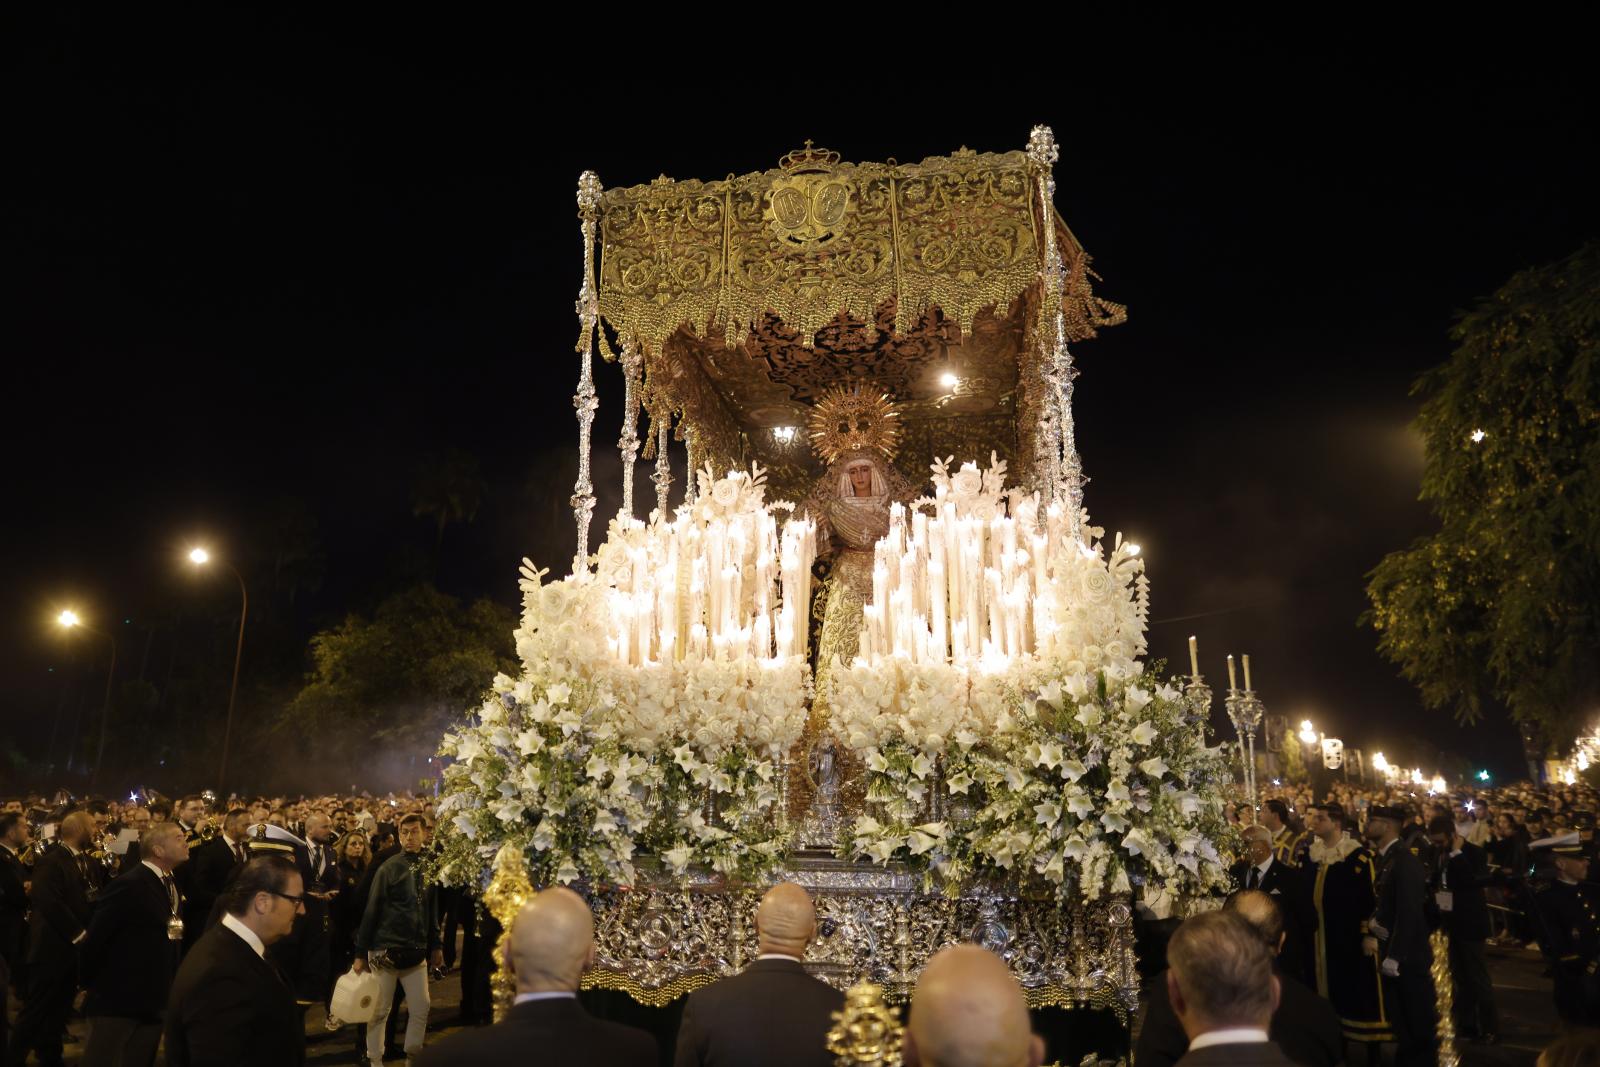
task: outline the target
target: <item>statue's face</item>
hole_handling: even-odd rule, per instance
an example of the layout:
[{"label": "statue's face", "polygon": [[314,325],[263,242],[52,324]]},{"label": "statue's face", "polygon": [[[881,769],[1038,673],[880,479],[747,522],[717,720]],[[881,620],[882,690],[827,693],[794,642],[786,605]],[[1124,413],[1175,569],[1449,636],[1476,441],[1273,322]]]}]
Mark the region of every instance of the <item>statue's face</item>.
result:
[{"label": "statue's face", "polygon": [[870,495],[871,491],[873,467],[867,463],[860,463],[850,467],[848,471],[852,488],[856,496],[865,496]]}]

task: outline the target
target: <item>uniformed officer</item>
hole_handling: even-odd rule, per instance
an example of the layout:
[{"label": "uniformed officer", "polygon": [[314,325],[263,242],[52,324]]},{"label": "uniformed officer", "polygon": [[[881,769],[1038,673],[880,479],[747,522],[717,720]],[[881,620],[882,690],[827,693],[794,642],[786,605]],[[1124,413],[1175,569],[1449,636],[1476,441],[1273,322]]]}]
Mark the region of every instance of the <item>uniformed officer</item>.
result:
[{"label": "uniformed officer", "polygon": [[1432,956],[1425,910],[1426,877],[1422,862],[1402,843],[1400,835],[1409,813],[1401,807],[1375,806],[1369,811],[1365,834],[1373,842],[1376,861],[1376,909],[1368,924],[1368,937],[1364,939],[1364,951],[1380,961],[1385,1006],[1397,1040],[1396,1067],[1434,1063],[1437,1059],[1435,994],[1430,971]]},{"label": "uniformed officer", "polygon": [[1600,896],[1586,883],[1593,850],[1574,838],[1565,839],[1549,848],[1557,877],[1536,895],[1537,908],[1554,962],[1554,995],[1558,1014],[1565,1022],[1591,1026],[1600,1016],[1600,902]]}]

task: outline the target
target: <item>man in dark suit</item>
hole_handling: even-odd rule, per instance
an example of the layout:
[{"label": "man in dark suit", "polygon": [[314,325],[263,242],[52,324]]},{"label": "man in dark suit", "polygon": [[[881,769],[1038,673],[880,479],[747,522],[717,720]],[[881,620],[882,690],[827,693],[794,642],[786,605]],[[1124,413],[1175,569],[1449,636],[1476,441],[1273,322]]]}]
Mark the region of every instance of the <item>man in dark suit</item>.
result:
[{"label": "man in dark suit", "polygon": [[502,1021],[489,1027],[461,1031],[413,1057],[416,1067],[493,1067],[527,1060],[531,1054],[542,1067],[584,1067],[600,1063],[616,1067],[656,1067],[659,1051],[654,1038],[641,1030],[591,1017],[579,1004],[576,993],[582,973],[594,963],[593,918],[587,905],[577,894],[563,887],[539,891],[522,909],[512,924],[509,954],[517,991],[513,1006]]},{"label": "man in dark suit", "polygon": [[[1269,1036],[1291,1060],[1305,1067],[1335,1067],[1344,1060],[1343,1038],[1339,1018],[1331,1004],[1279,969],[1274,958],[1274,972],[1280,983],[1280,998],[1269,1028]],[[1148,999],[1134,1060],[1141,1067],[1169,1067],[1181,1059],[1188,1047],[1188,1039],[1171,1006],[1162,973],[1155,994]],[[1285,938],[1281,911],[1272,899],[1259,891],[1246,890],[1229,899],[1226,909],[1239,915],[1255,930],[1275,958],[1280,951]]]},{"label": "man in dark suit", "polygon": [[944,947],[931,958],[918,977],[902,1042],[904,1067],[968,1067],[975,1064],[1004,1064],[1019,1067],[1039,1067],[1045,1056],[1043,1039],[1033,1034],[1023,991],[1003,960],[979,945],[963,944]]},{"label": "man in dark suit", "polygon": [[191,847],[189,861],[185,867],[184,950],[191,948],[204,933],[216,904],[230,879],[249,858],[247,847],[249,814],[245,809],[235,808],[225,815],[222,833]]},{"label": "man in dark suit", "polygon": [[184,833],[173,823],[161,823],[146,831],[141,839],[141,862],[127,869],[100,894],[81,954],[83,979],[87,992],[83,1011],[91,1026],[82,1062],[85,1067],[150,1067],[162,1035],[162,1016],[177,964],[183,935],[182,900],[171,870],[189,856]]},{"label": "man in dark suit", "polygon": [[1498,1015],[1485,955],[1485,943],[1491,931],[1485,888],[1490,879],[1485,851],[1465,839],[1452,816],[1440,815],[1429,821],[1429,836],[1440,859],[1433,881],[1433,897],[1440,924],[1448,936],[1448,962],[1454,989],[1453,1006],[1458,1033],[1478,1043],[1491,1044],[1498,1042]]},{"label": "man in dark suit", "polygon": [[42,1067],[58,1067],[63,1062],[62,1036],[77,988],[77,946],[85,939],[91,911],[87,894],[89,858],[86,851],[93,829],[92,817],[80,811],[66,815],[58,829],[58,843],[40,856],[35,865],[30,896],[31,910],[27,956],[28,986],[23,1008],[14,1029],[7,1055],[7,1067],[22,1067],[30,1050],[35,1052]]},{"label": "man in dark suit", "polygon": [[26,921],[29,904],[28,887],[32,872],[21,862],[20,854],[30,840],[31,828],[21,812],[11,811],[0,815],[0,1058],[4,1055],[7,1039],[10,987],[14,982],[19,989],[23,988],[23,965],[27,930]]},{"label": "man in dark suit", "polygon": [[281,855],[266,855],[252,859],[240,871],[221,899],[222,919],[202,936],[180,965],[166,1006],[165,1051],[170,1067],[296,1067],[304,1063],[304,1026],[291,989],[266,959],[266,947],[288,935],[303,907],[303,881],[295,862]]},{"label": "man in dark suit", "polygon": [[1380,961],[1384,1000],[1396,1036],[1396,1067],[1434,1063],[1437,1058],[1435,996],[1430,971],[1432,954],[1425,911],[1426,877],[1422,863],[1399,838],[1409,814],[1401,807],[1375,806],[1370,810],[1365,830],[1377,856],[1376,908],[1363,943],[1365,952]]},{"label": "man in dark suit", "polygon": [[32,876],[19,857],[30,839],[31,828],[21,813],[11,812],[0,815],[0,961],[9,971],[12,978],[20,983],[25,945],[26,923],[29,901],[27,884]]},{"label": "man in dark suit", "polygon": [[759,1063],[780,1067],[831,1067],[834,1057],[827,1051],[825,1039],[835,1011],[843,1006],[843,993],[806,973],[802,962],[816,927],[814,906],[803,888],[791,883],[780,883],[766,893],[755,916],[760,955],[739,974],[693,993],[687,1001],[678,1033],[675,1063],[681,1067],[715,1067]]},{"label": "man in dark suit", "polygon": [[1206,912],[1186,919],[1170,939],[1167,952],[1169,967],[1166,985],[1172,1008],[1189,1040],[1189,1049],[1177,1063],[1181,1067],[1224,1067],[1228,1065],[1259,1065],[1263,1067],[1289,1067],[1293,1062],[1269,1036],[1269,1025],[1280,998],[1280,981],[1272,974],[1271,957],[1259,934],[1235,911]]},{"label": "man in dark suit", "polygon": [[1279,966],[1293,976],[1304,981],[1312,980],[1308,958],[1313,955],[1307,932],[1313,924],[1310,908],[1309,887],[1303,874],[1282,861],[1277,854],[1272,833],[1262,824],[1247,826],[1242,833],[1246,849],[1246,858],[1233,865],[1231,871],[1236,891],[1257,890],[1270,895],[1282,913],[1285,942]]}]

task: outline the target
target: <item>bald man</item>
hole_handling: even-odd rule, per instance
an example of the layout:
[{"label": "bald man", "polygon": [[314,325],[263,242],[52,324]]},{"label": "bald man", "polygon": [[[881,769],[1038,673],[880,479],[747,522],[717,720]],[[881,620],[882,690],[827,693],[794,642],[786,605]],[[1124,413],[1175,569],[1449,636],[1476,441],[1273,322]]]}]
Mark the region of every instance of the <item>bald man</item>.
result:
[{"label": "bald man", "polygon": [[656,1067],[659,1049],[654,1038],[644,1031],[589,1016],[576,999],[581,974],[593,964],[595,956],[592,914],[583,899],[567,888],[551,888],[536,894],[519,912],[511,928],[510,959],[517,991],[512,1009],[502,1021],[485,1028],[461,1031],[414,1057],[415,1067],[485,1067],[527,1062],[547,1067],[585,1067],[602,1064],[623,1067]]},{"label": "bald man", "polygon": [[88,849],[94,828],[93,818],[82,811],[68,814],[59,825],[56,844],[40,855],[35,865],[30,893],[31,909],[27,963],[27,992],[7,1053],[7,1067],[21,1067],[32,1049],[43,1067],[52,1067],[63,1063],[62,1036],[76,993],[78,947],[85,939],[92,912],[88,897],[90,885]]},{"label": "bald man", "polygon": [[924,968],[915,987],[903,1043],[905,1067],[1040,1067],[1046,1050],[1042,1038],[1032,1033],[1024,993],[1001,958],[978,946],[967,944],[946,947],[934,955]]},{"label": "bald man", "polygon": [[779,883],[766,893],[755,915],[760,955],[739,974],[692,993],[687,1002],[679,1029],[675,1067],[740,1067],[747,1064],[768,1067],[832,1067],[834,1059],[826,1050],[826,1035],[832,1024],[832,1013],[843,1007],[843,993],[806,973],[802,962],[817,927],[814,906],[806,891],[793,883]]}]

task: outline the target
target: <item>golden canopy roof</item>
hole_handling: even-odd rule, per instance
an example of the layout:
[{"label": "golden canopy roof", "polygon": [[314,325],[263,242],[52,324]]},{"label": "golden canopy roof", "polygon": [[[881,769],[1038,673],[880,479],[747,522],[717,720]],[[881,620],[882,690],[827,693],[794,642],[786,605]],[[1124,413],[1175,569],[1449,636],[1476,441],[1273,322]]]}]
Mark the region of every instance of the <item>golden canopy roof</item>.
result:
[{"label": "golden canopy roof", "polygon": [[[971,458],[998,451],[1026,481],[1032,453],[1024,423],[1043,401],[1057,308],[1062,343],[1085,339],[1125,318],[1125,309],[1093,294],[1088,256],[1052,206],[1054,143],[1040,126],[1027,152],[979,153],[966,148],[917,163],[848,163],[809,142],[770,170],[713,181],[658,179],[648,184],[599,192],[595,208],[595,308],[640,374],[637,399],[657,422],[676,416],[696,466],[710,459],[720,470],[755,460],[772,469],[774,488],[787,491],[816,470],[799,434],[784,442],[782,428],[804,426],[810,402],[831,386],[861,379],[894,395],[906,415],[901,467],[919,485],[935,452]],[[1052,256],[1059,265],[1059,304],[1050,285]],[[613,356],[601,330],[601,351]]]}]

